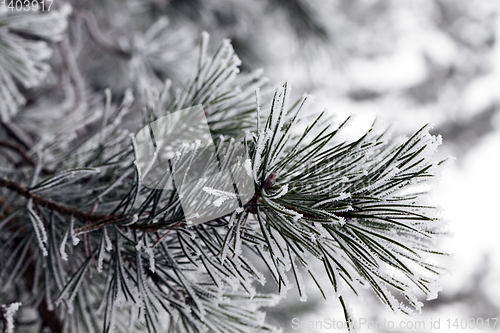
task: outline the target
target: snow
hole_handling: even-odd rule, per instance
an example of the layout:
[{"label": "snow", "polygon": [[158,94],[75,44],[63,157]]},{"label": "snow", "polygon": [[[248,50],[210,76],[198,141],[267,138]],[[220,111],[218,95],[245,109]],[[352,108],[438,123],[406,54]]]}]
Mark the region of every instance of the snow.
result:
[{"label": "snow", "polygon": [[97,271],[99,273],[101,273],[103,269],[103,264],[104,256],[105,250],[104,252],[104,247],[101,246],[99,252],[98,256]]},{"label": "snow", "polygon": [[71,216],[70,221],[70,233],[72,237],[72,241],[74,247],[75,246],[80,242],[80,239],[76,236],[74,234],[74,218],[75,217]]},{"label": "snow", "polygon": [[237,258],[241,255],[242,251],[242,243],[240,235],[240,223],[237,223],[236,228],[234,232],[235,237],[234,244],[234,257]]},{"label": "snow", "polygon": [[257,144],[257,148],[255,154],[253,166],[253,177],[256,181],[259,179],[258,174],[259,169],[261,165],[262,155],[263,152],[266,146],[266,144],[270,137],[270,133],[271,132],[267,131],[258,134]]},{"label": "snow", "polygon": [[2,307],[3,319],[6,326],[4,328],[4,333],[14,333],[14,318],[13,318],[15,314],[19,309],[21,307],[22,303],[18,302],[15,302],[8,305],[2,305]]},{"label": "snow", "polygon": [[283,213],[291,217],[294,223],[299,222],[297,221],[303,217],[303,215],[293,210],[288,209],[277,203],[273,201],[266,198],[265,197],[265,202],[270,206]]},{"label": "snow", "polygon": [[289,100],[292,89],[292,84],[288,82],[287,81],[283,87],[283,91],[282,94],[287,94],[283,96],[283,98],[281,108],[283,110],[280,114],[279,122],[278,127],[278,132],[281,132],[285,121],[288,110]]},{"label": "snow", "polygon": [[138,214],[133,214],[132,219],[130,222],[123,224],[124,226],[128,226],[132,225],[138,221]]},{"label": "snow", "polygon": [[438,298],[438,294],[441,290],[442,292],[442,286],[436,281],[432,281],[431,285],[429,287],[429,294],[427,295],[427,299],[428,301],[431,300]]},{"label": "snow", "polygon": [[[318,207],[327,203],[339,201],[351,198],[351,193],[347,192],[342,192],[337,195],[337,196],[327,199],[320,201],[316,203],[312,206],[313,208]],[[348,182],[348,179],[345,177],[344,176],[342,180],[345,182]]]},{"label": "snow", "polygon": [[110,239],[108,234],[107,229],[105,226],[103,229],[104,234],[104,238],[106,246],[106,251],[111,252],[111,251],[113,248],[112,243]]},{"label": "snow", "polygon": [[59,250],[60,252],[61,258],[66,261],[68,260],[68,256],[65,250],[65,248],[67,241],[68,236],[70,232],[69,228],[65,233],[61,242]]},{"label": "snow", "polygon": [[150,266],[149,268],[151,272],[155,273],[155,258],[153,248],[148,246],[149,247],[145,247],[144,251],[145,249],[146,254],[148,254],[149,258],[149,262]]},{"label": "snow", "polygon": [[209,194],[219,197],[213,202],[214,207],[219,207],[226,201],[230,199],[235,199],[237,198],[236,194],[229,192],[224,191],[215,189],[205,186],[202,190]]},{"label": "snow", "polygon": [[252,168],[251,161],[250,159],[246,159],[243,165],[244,168],[246,172],[249,177],[252,177]]},{"label": "snow", "polygon": [[32,206],[33,206],[32,200],[31,198],[28,202],[27,207],[32,224],[36,234],[39,246],[42,251],[43,256],[48,256],[48,252],[46,247],[45,246],[47,243],[47,234],[43,223],[41,219],[38,215],[34,210]]},{"label": "snow", "polygon": [[276,199],[280,198],[287,194],[289,189],[288,188],[288,184],[285,184],[274,194],[270,196],[269,197],[269,198]]}]

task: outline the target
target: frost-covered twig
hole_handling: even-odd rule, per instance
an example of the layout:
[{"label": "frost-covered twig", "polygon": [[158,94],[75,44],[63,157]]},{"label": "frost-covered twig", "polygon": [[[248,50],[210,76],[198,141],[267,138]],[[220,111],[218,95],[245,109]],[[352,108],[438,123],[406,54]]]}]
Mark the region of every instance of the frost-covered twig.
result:
[{"label": "frost-covered twig", "polygon": [[87,221],[103,221],[115,218],[117,217],[102,215],[96,215],[84,212],[76,208],[66,206],[48,199],[44,198],[33,193],[27,188],[23,185],[11,180],[1,177],[0,178],[0,186],[11,190],[28,199],[32,199],[34,204],[52,210],[56,211],[64,215],[73,216],[79,219]]}]

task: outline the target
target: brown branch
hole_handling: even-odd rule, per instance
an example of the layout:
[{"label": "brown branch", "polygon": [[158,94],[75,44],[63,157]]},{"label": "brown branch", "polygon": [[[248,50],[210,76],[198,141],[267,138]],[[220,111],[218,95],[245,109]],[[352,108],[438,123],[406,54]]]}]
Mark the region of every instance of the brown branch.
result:
[{"label": "brown branch", "polygon": [[[20,155],[25,162],[32,166],[36,166],[36,162],[29,156],[28,152],[23,146],[19,145],[9,142],[1,140],[0,141],[0,147],[6,148],[14,151]],[[41,172],[45,174],[53,174],[54,172],[55,171],[46,168],[42,168]]]},{"label": "brown branch", "polygon": [[[11,190],[28,199],[32,200],[34,204],[60,213],[69,216],[73,216],[78,219],[91,223],[89,223],[79,228],[75,229],[73,235],[77,236],[82,234],[96,230],[108,225],[120,222],[124,222],[127,218],[117,215],[96,215],[84,212],[76,208],[70,207],[39,196],[33,193],[23,185],[11,180],[1,177],[0,178],[0,186]],[[141,227],[132,225],[128,227],[150,232],[159,230],[161,228],[151,226]]]},{"label": "brown branch", "polygon": [[[33,193],[23,185],[11,180],[1,177],[0,178],[0,186],[11,190],[26,198],[32,200],[34,204],[68,216],[73,216],[78,219],[88,222],[90,222],[83,226],[74,230],[73,236],[76,236],[96,230],[108,225],[114,224],[120,222],[125,222],[127,218],[119,215],[96,215],[84,212],[76,208],[70,207],[39,196]],[[161,229],[161,226],[149,226],[132,225],[128,228],[140,230],[147,232],[155,232]],[[175,228],[184,223],[181,222],[174,226]]]},{"label": "brown branch", "polygon": [[156,246],[162,239],[168,235],[171,231],[179,226],[185,222],[182,221],[178,223],[174,226],[164,234],[160,237],[158,239],[153,245],[152,248],[156,247]]},{"label": "brown branch", "polygon": [[79,219],[92,222],[103,221],[116,218],[116,216],[95,215],[81,211],[76,208],[69,207],[45,198],[39,196],[33,193],[27,188],[23,185],[11,180],[1,177],[0,178],[0,186],[11,190],[26,198],[32,200],[34,204],[46,208],[50,210],[56,211],[64,215],[73,216]]}]

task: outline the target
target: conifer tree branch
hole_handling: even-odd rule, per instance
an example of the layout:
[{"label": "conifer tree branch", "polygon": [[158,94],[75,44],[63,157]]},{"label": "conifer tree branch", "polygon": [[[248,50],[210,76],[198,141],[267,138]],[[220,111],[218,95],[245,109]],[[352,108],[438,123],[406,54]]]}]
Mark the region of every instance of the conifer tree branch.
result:
[{"label": "conifer tree branch", "polygon": [[[115,215],[101,215],[84,212],[76,208],[67,206],[43,197],[36,195],[23,185],[9,179],[0,176],[0,186],[11,190],[28,199],[32,199],[34,204],[57,212],[67,216],[72,216],[88,223],[84,226],[74,230],[74,234],[78,235],[97,230],[103,227],[125,221],[125,218]],[[127,227],[133,230],[140,230],[146,232],[155,232],[161,229],[166,229],[159,225],[149,225],[133,224]],[[183,225],[185,221],[181,221],[171,228],[165,228],[171,230]],[[4,203],[5,199],[0,196],[0,203]]]},{"label": "conifer tree branch", "polygon": [[92,214],[84,212],[76,208],[66,206],[48,199],[39,196],[31,192],[28,188],[23,185],[11,180],[6,178],[0,177],[0,187],[3,187],[13,191],[26,198],[27,199],[32,199],[34,204],[38,205],[47,209],[56,211],[64,215],[73,216],[79,219],[91,222],[102,221],[116,218],[115,216],[97,215]]},{"label": "conifer tree branch", "polygon": [[[253,251],[267,267],[283,298],[291,285],[288,277],[292,272],[302,301],[307,298],[302,272],[309,274],[325,298],[325,293],[310,263],[321,264],[343,308],[346,321],[350,321],[346,294],[341,294],[341,285],[351,288],[355,295],[362,284],[368,284],[382,302],[394,310],[406,311],[408,306],[421,307],[410,287],[421,290],[430,297],[438,291],[434,283],[438,268],[419,257],[438,230],[431,207],[419,204],[411,194],[401,195],[399,188],[432,178],[436,164],[431,157],[440,140],[431,136],[425,127],[403,143],[387,144],[380,134],[367,133],[355,142],[339,142],[338,134],[348,121],[335,128],[322,114],[300,134],[296,133],[299,110],[305,110],[306,96],[289,107],[289,84],[277,90],[268,113],[261,114],[259,96],[255,105],[253,92],[265,83],[260,72],[239,75],[240,62],[228,40],[224,41],[212,59],[205,57],[208,35],[203,35],[197,76],[171,96],[169,83],[159,93],[144,70],[145,123],[186,108],[202,104],[220,162],[227,166],[236,154],[233,143],[244,144],[245,153],[234,170],[245,172],[253,182],[246,192],[250,201],[231,212],[221,211],[221,217],[190,226],[180,191],[163,185],[168,179],[164,170],[156,188],[149,187],[146,175],[154,175],[140,164],[145,152],[132,135],[132,148],[129,142],[129,129],[121,124],[134,98],[125,97],[123,105],[113,112],[111,94],[107,92],[103,112],[92,112],[96,116],[80,123],[79,112],[71,112],[71,122],[62,122],[64,129],[43,141],[44,160],[62,171],[53,177],[39,179],[40,163],[23,148],[8,142],[0,146],[17,152],[26,163],[37,166],[29,183],[26,178],[0,178],[0,189],[5,188],[9,196],[0,200],[2,220],[0,236],[7,251],[1,251],[0,281],[5,290],[19,282],[25,294],[46,296],[42,303],[36,302],[43,326],[54,332],[62,332],[61,317],[72,331],[130,331],[134,324],[152,332],[161,325],[160,317],[169,316],[171,330],[181,332],[218,332],[275,331],[263,321],[259,308],[277,303],[277,297],[257,293],[252,282],[265,283],[266,277],[246,257],[246,250]],[[60,44],[63,61],[77,90],[75,106],[86,101],[84,87],[89,84],[83,77],[66,37]],[[95,43],[112,53],[128,52],[102,33],[92,13],[83,16]],[[401,292],[408,302],[400,305],[391,293],[391,288]],[[21,197],[28,199],[27,211],[9,205],[20,205]],[[398,270],[402,278],[394,278],[385,272],[385,268]],[[124,329],[122,320],[127,317],[131,319],[131,327]],[[143,39],[156,40],[154,28]],[[62,301],[72,310],[63,313]],[[72,132],[91,124],[81,134]],[[19,161],[6,156],[11,166]],[[88,318],[79,318],[78,313],[89,313]],[[132,312],[138,308],[142,316],[137,316]],[[416,275],[417,269],[430,271]],[[231,138],[225,147],[224,137]]]}]

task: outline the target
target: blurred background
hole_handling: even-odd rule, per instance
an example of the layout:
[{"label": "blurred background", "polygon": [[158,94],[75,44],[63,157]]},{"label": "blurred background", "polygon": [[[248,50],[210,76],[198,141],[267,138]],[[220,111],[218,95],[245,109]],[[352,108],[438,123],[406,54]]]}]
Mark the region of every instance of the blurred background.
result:
[{"label": "blurred background", "polygon": [[[354,316],[373,322],[395,321],[396,329],[361,326],[362,331],[385,332],[391,331],[432,332],[431,323],[440,319],[440,331],[470,330],[482,321],[485,331],[500,331],[500,322],[493,330],[494,318],[500,318],[500,264],[499,219],[495,213],[500,201],[500,0],[204,0],[72,0],[73,12],[69,26],[71,49],[62,48],[50,61],[67,63],[69,77],[64,80],[65,73],[56,73],[52,78],[54,91],[64,91],[67,82],[73,82],[74,91],[68,107],[91,109],[93,105],[102,105],[103,89],[111,87],[113,100],[121,100],[127,88],[133,86],[140,91],[143,84],[157,84],[168,78],[177,87],[195,74],[199,40],[202,30],[210,33],[211,54],[224,38],[229,38],[242,61],[241,71],[247,72],[262,67],[272,89],[287,80],[292,81],[296,98],[306,92],[316,97],[311,112],[325,109],[339,121],[351,114],[358,115],[346,137],[354,137],[370,126],[375,119],[383,126],[390,126],[395,136],[409,135],[426,123],[434,124],[433,134],[443,135],[440,158],[454,156],[455,162],[444,167],[441,179],[434,185],[431,202],[442,207],[442,218],[448,222],[452,237],[444,238],[440,245],[443,250],[452,254],[446,261],[451,272],[442,278],[443,289],[438,299],[424,303],[422,314],[412,317],[394,316],[367,291],[363,299],[350,299]],[[347,330],[306,326],[295,330],[293,326],[294,318],[307,324],[328,319],[343,320],[343,314],[337,302],[325,303],[317,293],[310,292],[308,301],[303,304],[292,290],[275,308],[268,309],[268,322],[280,325],[285,332],[330,332]],[[29,110],[17,116],[29,128],[32,118],[46,116]],[[425,327],[398,329],[399,321],[425,321]],[[139,72],[153,71],[159,82],[141,82]],[[27,107],[35,110],[51,104],[48,99],[44,105],[31,105]],[[28,93],[55,96],[44,91],[29,91]],[[270,282],[265,291],[276,291]],[[89,85],[82,86],[82,76]]]}]

